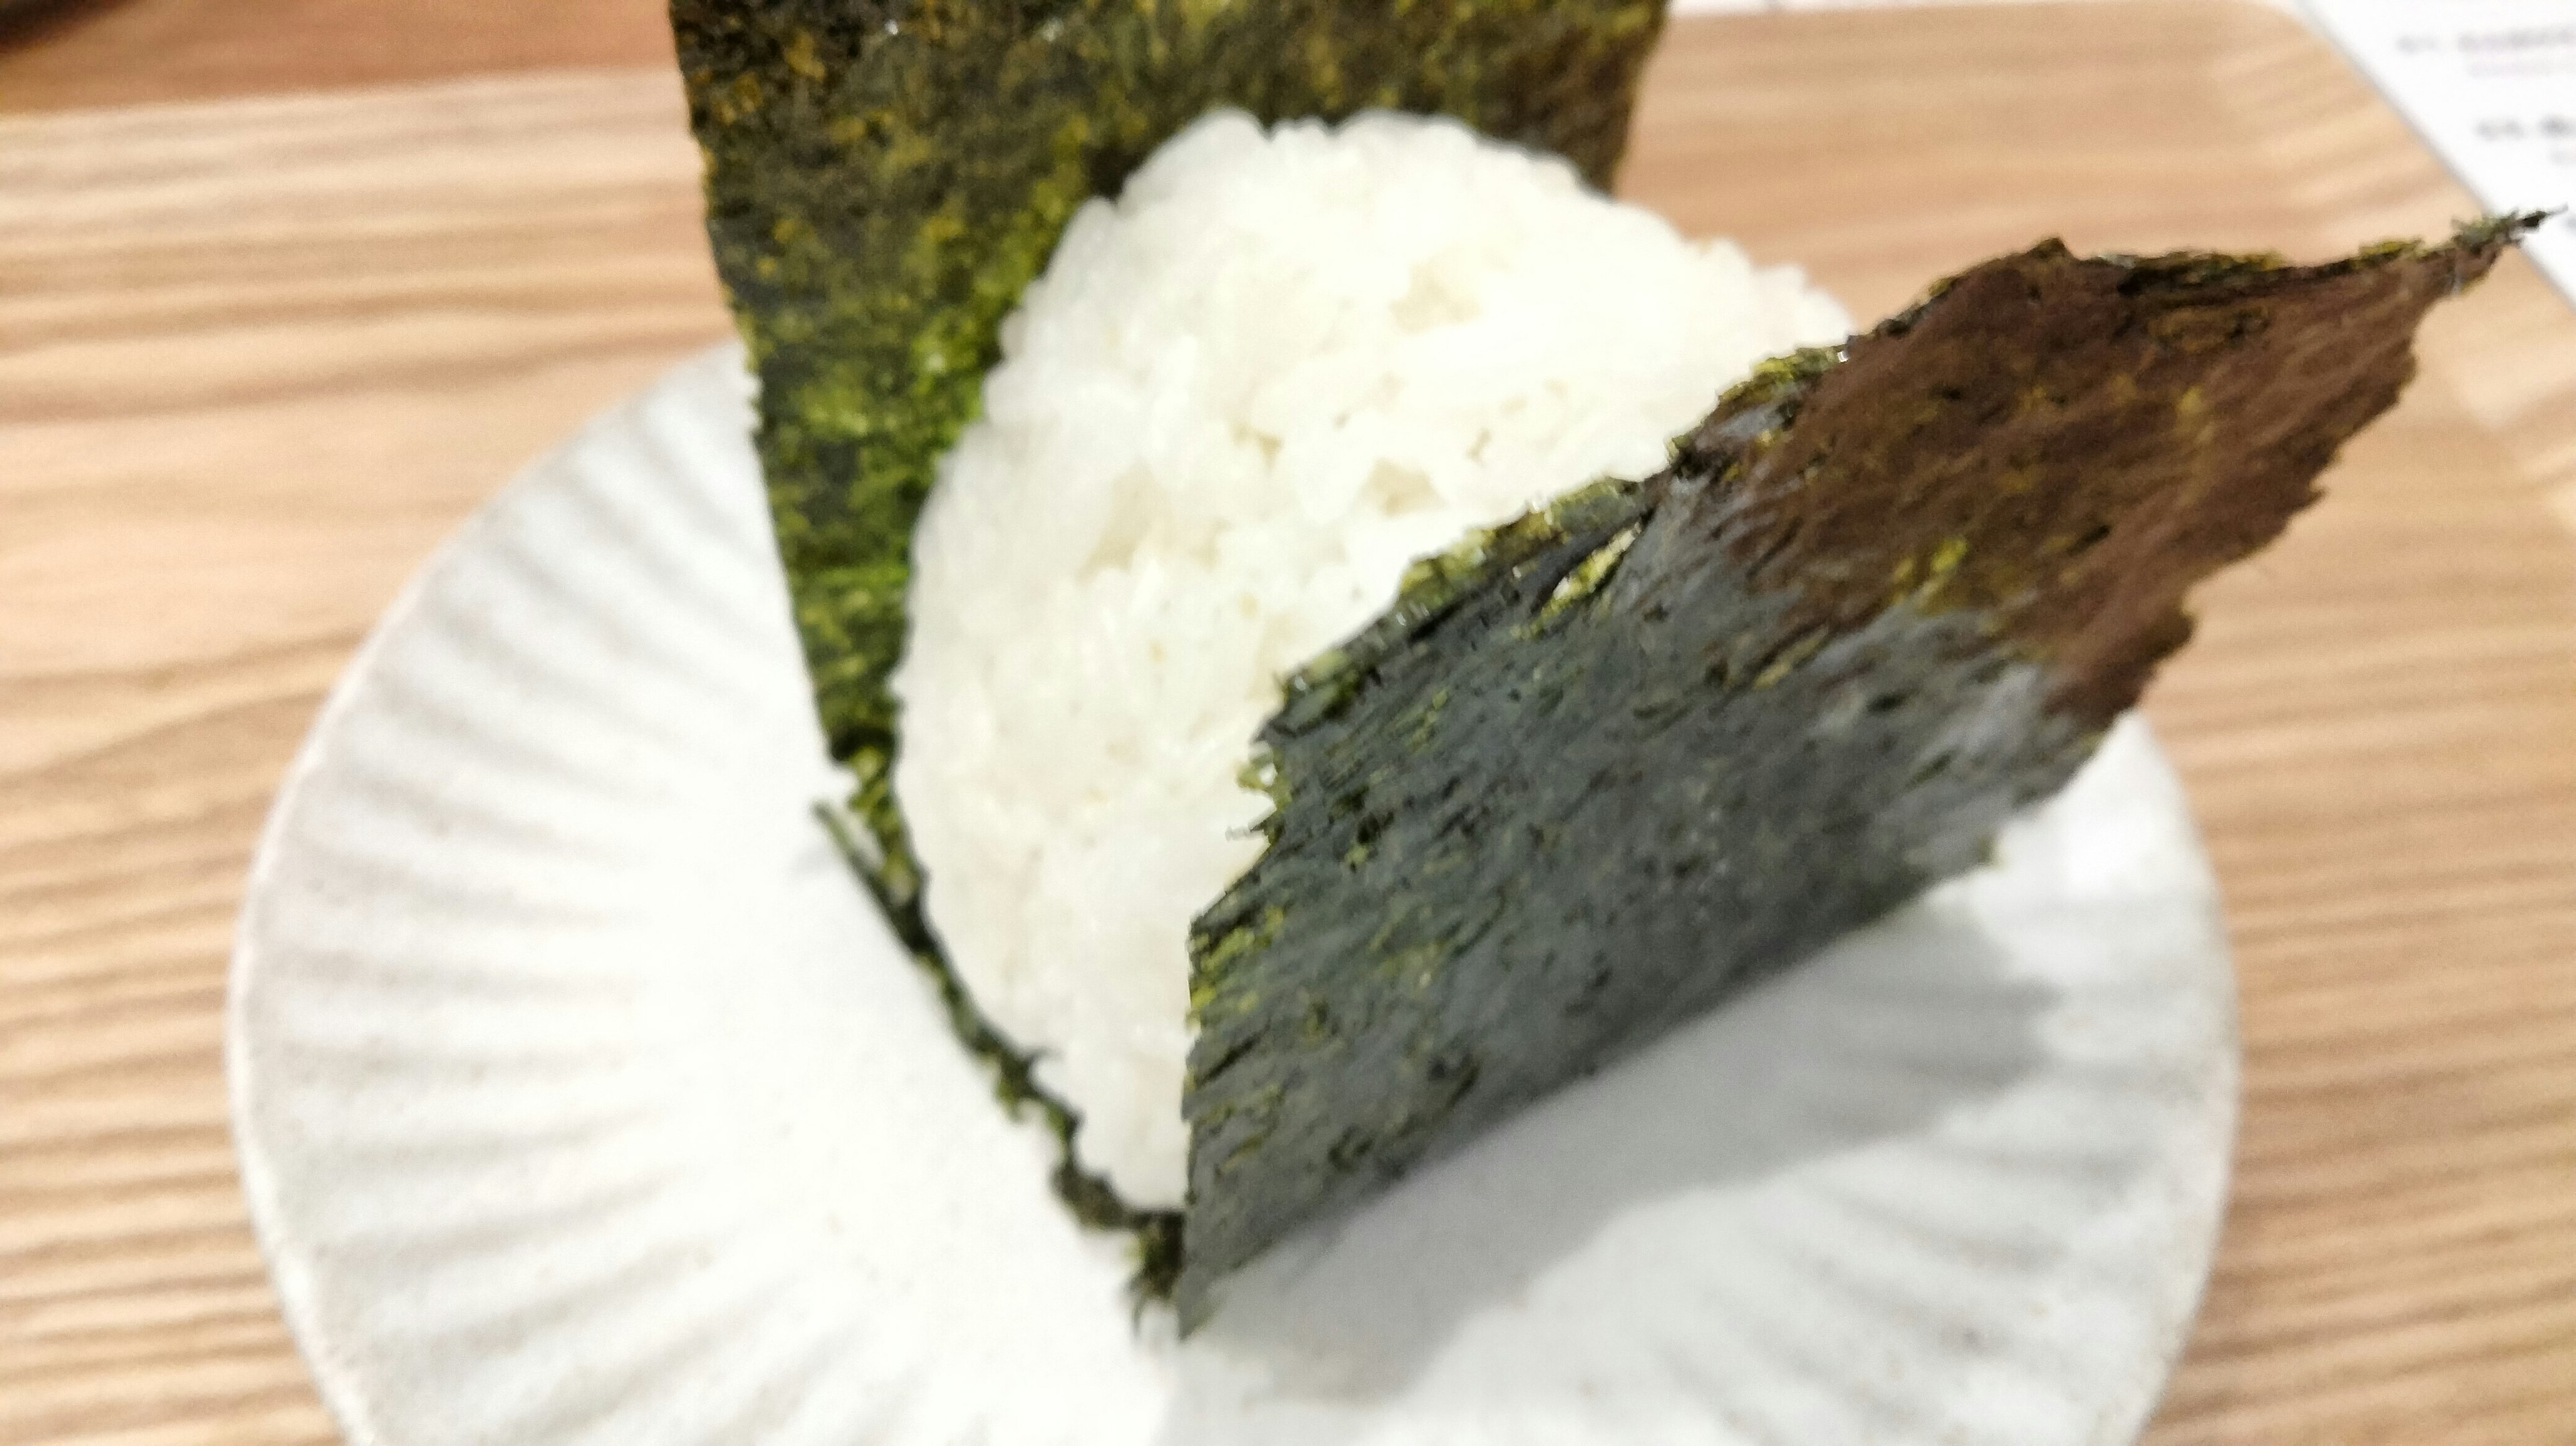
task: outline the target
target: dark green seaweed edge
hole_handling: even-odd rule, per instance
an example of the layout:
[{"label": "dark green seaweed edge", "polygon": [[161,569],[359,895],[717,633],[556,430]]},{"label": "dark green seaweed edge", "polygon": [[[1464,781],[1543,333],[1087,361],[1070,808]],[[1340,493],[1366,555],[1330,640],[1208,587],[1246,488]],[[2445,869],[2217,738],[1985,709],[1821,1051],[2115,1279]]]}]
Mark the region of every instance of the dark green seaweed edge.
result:
[{"label": "dark green seaweed edge", "polygon": [[979,1007],[927,924],[917,891],[899,899],[880,884],[857,820],[835,801],[816,802],[813,813],[852,872],[880,908],[898,942],[931,985],[959,1044],[989,1071],[995,1098],[1011,1118],[1020,1119],[1034,1107],[1055,1142],[1058,1162],[1048,1178],[1051,1189],[1082,1225],[1101,1231],[1125,1231],[1133,1236],[1130,1298],[1139,1310],[1149,1302],[1169,1299],[1180,1273],[1183,1216],[1181,1211],[1141,1209],[1127,1203],[1105,1177],[1081,1168],[1074,1144],[1081,1113],[1036,1078],[1040,1054],[1020,1046]]}]

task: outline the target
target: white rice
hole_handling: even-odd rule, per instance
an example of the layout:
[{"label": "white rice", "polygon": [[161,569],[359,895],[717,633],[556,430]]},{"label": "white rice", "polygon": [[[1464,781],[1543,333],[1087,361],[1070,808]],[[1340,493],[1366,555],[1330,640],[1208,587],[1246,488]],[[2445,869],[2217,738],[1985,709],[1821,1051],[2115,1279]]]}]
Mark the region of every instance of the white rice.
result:
[{"label": "white rice", "polygon": [[1284,675],[1382,610],[1409,561],[1600,475],[1646,476],[1664,464],[1667,444],[1760,358],[1847,335],[1844,312],[1791,268],[1755,269],[1731,243],[1690,243],[1655,215],[1587,192],[1567,165],[1487,142],[1455,123],[1383,115],[1264,131],[1242,114],[1216,114],[1169,142],[1111,203],[1089,203],[1003,333],[1005,360],[986,380],[984,413],[947,459],[916,539],[909,650],[894,683],[905,712],[897,790],[928,878],[928,913],[973,995],[1003,1028],[1047,1057],[1041,1076],[1084,1115],[1077,1152],[1136,1204],[1177,1205],[1185,1191],[1188,925],[1257,856],[1264,800],[1237,780]]}]

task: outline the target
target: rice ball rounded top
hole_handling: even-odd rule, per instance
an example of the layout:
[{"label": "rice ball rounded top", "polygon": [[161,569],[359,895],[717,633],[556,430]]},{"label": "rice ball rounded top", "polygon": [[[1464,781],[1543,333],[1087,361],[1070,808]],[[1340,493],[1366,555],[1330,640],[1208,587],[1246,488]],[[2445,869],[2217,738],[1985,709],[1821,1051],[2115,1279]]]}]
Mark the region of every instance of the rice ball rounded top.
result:
[{"label": "rice ball rounded top", "polygon": [[1258,857],[1265,799],[1239,782],[1257,728],[1280,704],[1282,678],[1380,613],[1410,562],[1599,476],[1648,476],[1723,390],[1769,355],[1844,339],[1847,316],[1791,268],[1757,269],[1729,242],[1689,242],[1655,214],[1589,192],[1565,163],[1494,143],[1451,121],[1382,114],[1264,128],[1240,113],[1217,113],[1165,144],[1111,201],[1087,204],[1001,334],[1005,359],[985,380],[983,414],[948,455],[915,537],[909,647],[893,682],[904,716],[895,787],[926,875],[926,910],[968,989],[998,1025],[1044,1057],[1040,1076],[1082,1115],[1076,1154],[1137,1206],[1177,1206],[1185,1197],[1189,923]]}]

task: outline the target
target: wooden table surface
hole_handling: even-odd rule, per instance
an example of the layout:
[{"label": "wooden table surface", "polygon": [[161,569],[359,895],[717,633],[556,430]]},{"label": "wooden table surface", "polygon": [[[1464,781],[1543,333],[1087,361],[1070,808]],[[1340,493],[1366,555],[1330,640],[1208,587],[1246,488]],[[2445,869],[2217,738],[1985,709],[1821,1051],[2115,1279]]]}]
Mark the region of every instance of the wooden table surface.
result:
[{"label": "wooden table surface", "polygon": [[[320,1442],[334,1435],[277,1316],[233,1179],[218,1042],[226,952],[247,859],[271,791],[323,693],[375,614],[441,535],[574,422],[726,331],[696,223],[695,169],[652,0],[485,6],[422,0],[125,0],[84,21],[17,22],[0,45],[0,765],[0,1442]],[[2184,769],[2227,892],[2240,965],[2248,1073],[2235,1198],[2210,1295],[2151,1442],[2576,1442],[2576,319],[2519,259],[2430,325],[2423,375],[2399,411],[2357,442],[2283,546],[2205,590],[2200,642],[2154,689],[2149,710]],[[2441,225],[2469,207],[2390,115],[2292,22],[2244,4],[2141,4],[1757,17],[1677,25],[1646,103],[1627,189],[1697,230],[1738,234],[1763,259],[1799,259],[1867,316],[1946,269],[2054,231],[2079,247],[2273,246],[2305,254]]]}]

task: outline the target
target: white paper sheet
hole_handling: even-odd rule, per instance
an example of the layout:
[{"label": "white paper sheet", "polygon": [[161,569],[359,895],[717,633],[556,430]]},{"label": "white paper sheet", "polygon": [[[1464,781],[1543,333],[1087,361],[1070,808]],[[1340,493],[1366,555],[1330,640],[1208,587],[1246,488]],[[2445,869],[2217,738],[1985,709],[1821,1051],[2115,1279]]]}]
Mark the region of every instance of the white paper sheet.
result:
[{"label": "white paper sheet", "polygon": [[[2576,208],[2576,0],[2305,0],[2312,19],[2383,92],[2482,203],[2492,210]],[[2572,304],[2576,302],[2576,209],[2554,216],[2527,243],[2528,253]]]}]

